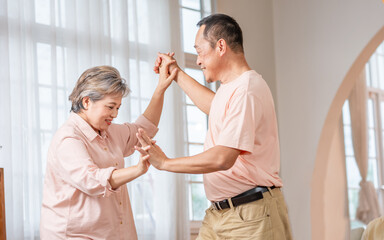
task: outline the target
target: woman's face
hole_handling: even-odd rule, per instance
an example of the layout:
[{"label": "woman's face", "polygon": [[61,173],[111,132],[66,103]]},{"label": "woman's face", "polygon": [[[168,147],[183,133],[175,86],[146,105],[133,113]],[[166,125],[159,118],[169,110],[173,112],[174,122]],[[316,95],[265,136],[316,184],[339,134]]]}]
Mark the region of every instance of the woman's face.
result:
[{"label": "woman's face", "polygon": [[86,108],[82,112],[86,120],[91,126],[95,131],[100,131],[107,130],[112,123],[113,119],[117,117],[119,108],[121,107],[122,97],[119,93],[118,95],[107,95],[102,99],[95,102],[92,101],[87,97],[83,99],[83,106]]}]

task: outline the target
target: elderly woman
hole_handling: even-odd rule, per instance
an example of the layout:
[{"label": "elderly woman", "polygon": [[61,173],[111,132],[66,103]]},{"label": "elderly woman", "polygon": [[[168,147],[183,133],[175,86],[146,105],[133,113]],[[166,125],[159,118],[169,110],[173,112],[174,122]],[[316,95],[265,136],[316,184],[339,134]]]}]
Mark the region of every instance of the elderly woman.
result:
[{"label": "elderly woman", "polygon": [[71,114],[66,122],[55,134],[49,147],[41,214],[40,233],[42,239],[138,239],[134,223],[128,192],[125,184],[147,172],[149,165],[146,157],[141,156],[138,164],[124,169],[124,158],[132,154],[138,141],[135,135],[139,128],[144,128],[152,138],[156,133],[163,106],[164,94],[176,74],[176,70],[168,74],[168,65],[164,65],[165,71],[161,70],[158,85],[146,110],[135,123],[115,124],[111,122],[117,117],[122,100],[129,92],[127,85],[115,68],[108,66],[100,66],[86,70],[79,78],[69,98],[72,102]]}]

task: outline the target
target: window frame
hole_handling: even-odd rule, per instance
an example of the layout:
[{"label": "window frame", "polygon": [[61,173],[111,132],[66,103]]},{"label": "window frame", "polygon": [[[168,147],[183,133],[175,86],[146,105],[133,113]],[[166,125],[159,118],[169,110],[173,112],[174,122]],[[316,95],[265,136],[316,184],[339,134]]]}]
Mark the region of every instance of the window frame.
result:
[{"label": "window frame", "polygon": [[377,159],[376,157],[377,165],[377,177],[378,185],[374,187],[378,192],[379,205],[383,210],[384,206],[384,181],[383,183],[384,177],[384,127],[382,124],[384,120],[384,112],[381,111],[380,106],[382,104],[384,104],[384,90],[379,89],[375,88],[368,88],[368,98],[372,99],[374,111],[374,115],[375,127],[374,126],[376,145],[376,149]]},{"label": "window frame", "polygon": [[[193,11],[200,12],[201,18],[215,12],[216,8],[216,0],[200,0],[200,10],[183,6],[182,4],[182,0],[179,0],[180,23],[180,34],[182,45],[184,44],[183,37],[183,31],[182,27],[183,15],[182,11],[185,9]],[[195,54],[184,51],[184,46],[182,46],[182,49],[184,61],[184,67],[190,69],[201,70],[199,66],[196,63],[197,58],[197,54]],[[193,180],[187,175],[188,180],[186,181],[189,194],[189,212],[192,213],[193,202],[192,201],[191,191],[192,184],[199,184],[203,185],[203,181],[199,181]],[[197,235],[202,224],[202,220],[194,220],[192,215],[190,217],[190,231],[191,235]],[[186,131],[185,142],[185,147],[187,155],[189,155],[189,145],[196,145],[203,146],[205,143],[201,143],[193,142],[188,140],[188,131]],[[188,121],[187,110],[186,110],[188,106],[192,106],[198,108],[193,104],[187,102],[185,96],[183,99],[183,103],[185,118],[185,126],[188,127]],[[204,85],[214,91],[216,91],[218,84],[216,83],[208,85],[204,80]],[[210,2],[210,8],[210,12],[206,11],[205,6],[205,2]],[[208,128],[208,116],[206,116],[206,123]]]}]

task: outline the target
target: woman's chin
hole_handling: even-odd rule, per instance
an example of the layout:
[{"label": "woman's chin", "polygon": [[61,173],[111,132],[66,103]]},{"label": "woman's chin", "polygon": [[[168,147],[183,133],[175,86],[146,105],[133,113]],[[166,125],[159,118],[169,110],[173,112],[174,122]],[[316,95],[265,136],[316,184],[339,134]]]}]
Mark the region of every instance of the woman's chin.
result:
[{"label": "woman's chin", "polygon": [[106,130],[111,126],[107,124],[104,126],[102,126],[101,130],[104,131]]}]

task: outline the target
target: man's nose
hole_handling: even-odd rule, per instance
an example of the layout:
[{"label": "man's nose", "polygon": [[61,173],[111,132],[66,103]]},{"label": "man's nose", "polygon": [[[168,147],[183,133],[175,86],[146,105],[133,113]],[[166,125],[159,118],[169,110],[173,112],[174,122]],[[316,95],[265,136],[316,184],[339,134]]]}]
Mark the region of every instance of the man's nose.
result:
[{"label": "man's nose", "polygon": [[197,56],[196,63],[199,67],[201,64],[200,58],[198,57]]}]

